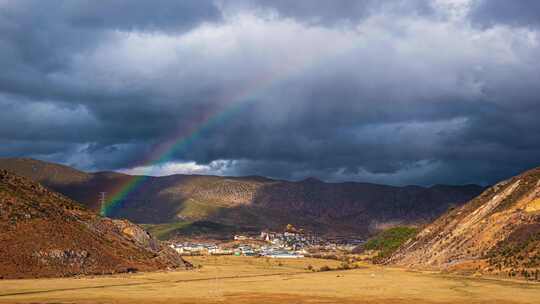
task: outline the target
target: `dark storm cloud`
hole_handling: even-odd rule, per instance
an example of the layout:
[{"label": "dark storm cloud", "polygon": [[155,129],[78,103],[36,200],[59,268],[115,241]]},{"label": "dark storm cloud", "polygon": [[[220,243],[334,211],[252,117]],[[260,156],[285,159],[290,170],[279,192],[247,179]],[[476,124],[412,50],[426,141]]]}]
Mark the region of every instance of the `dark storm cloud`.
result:
[{"label": "dark storm cloud", "polygon": [[206,0],[192,1],[178,1],[170,0],[148,1],[112,0],[105,2],[100,2],[89,0],[84,1],[67,1],[63,3],[62,8],[67,12],[63,14],[66,16],[67,21],[77,27],[130,30],[169,31],[182,31],[197,25],[203,22],[213,22],[221,19],[221,13],[213,1]]},{"label": "dark storm cloud", "polygon": [[78,97],[93,98],[91,90],[82,94],[81,89],[87,89],[76,85],[58,87],[53,78],[62,76],[65,71],[71,68],[70,64],[75,56],[81,53],[91,52],[95,48],[110,39],[115,39],[114,31],[183,32],[204,22],[215,22],[221,19],[221,13],[211,0],[191,1],[133,1],[115,0],[103,2],[91,1],[76,1],[56,0],[50,1],[21,0],[0,2],[0,45],[2,52],[0,63],[3,72],[0,78],[0,90],[26,95],[30,94],[40,98],[74,99]]},{"label": "dark storm cloud", "polygon": [[336,0],[332,1],[318,0],[298,0],[294,1],[282,0],[239,0],[237,1],[224,1],[224,3],[238,8],[259,9],[273,10],[282,17],[293,18],[305,22],[315,24],[328,24],[330,25],[341,24],[349,22],[354,23],[375,13],[383,11],[386,13],[409,14],[419,14],[423,15],[432,13],[433,9],[428,0],[389,0],[385,1],[375,0]]},{"label": "dark storm cloud", "polygon": [[104,4],[93,1],[58,1],[54,2],[32,1],[17,1],[0,11],[0,30],[2,34],[0,40],[4,55],[0,61],[5,68],[1,84],[3,89],[18,93],[26,94],[30,93],[37,97],[72,100],[78,98],[109,100],[113,97],[122,98],[133,98],[132,90],[109,90],[103,95],[102,91],[96,92],[81,83],[77,83],[75,78],[71,83],[59,83],[59,78],[75,71],[70,71],[74,59],[117,37],[116,31],[149,30],[153,32],[168,31],[184,31],[203,22],[219,21],[217,8],[211,5],[211,1],[189,1],[160,1],[154,4],[149,1],[108,1]]},{"label": "dark storm cloud", "polygon": [[[136,106],[149,101],[140,87],[131,87],[111,88],[107,82],[106,75],[95,75],[95,79],[80,79],[74,63],[78,58],[84,58],[89,53],[117,37],[116,31],[171,32],[180,33],[205,22],[216,22],[221,20],[221,13],[212,1],[130,1],[116,0],[104,2],[88,1],[22,1],[2,2],[0,8],[0,48],[2,52],[0,59],[0,92],[11,94],[9,108],[16,110],[14,103],[24,107],[29,107],[26,102],[39,100],[46,109],[77,107],[84,111],[92,107],[92,115],[102,116],[102,123],[121,124],[128,120],[135,120],[146,115],[148,108]],[[41,118],[48,117],[46,111]],[[3,101],[7,102],[8,98],[4,96]],[[131,105],[126,105],[126,101],[130,101]],[[115,122],[111,121],[111,117],[115,117]],[[12,133],[14,137],[21,134]],[[11,115],[12,120],[18,117]]]},{"label": "dark storm cloud", "polygon": [[[241,175],[261,175],[298,180],[312,175],[330,181],[359,180],[399,184],[470,183],[491,183],[539,163],[540,74],[538,32],[519,29],[471,27],[468,20],[448,20],[456,13],[439,11],[447,8],[428,1],[274,1],[240,0],[234,1],[22,1],[0,2],[0,125],[0,156],[27,156],[65,163],[89,170],[130,168],[145,165],[164,142],[177,143],[169,160],[194,167],[195,172]],[[489,5],[479,3],[468,16],[476,16],[474,22],[504,22]],[[527,17],[514,17],[528,24]]]},{"label": "dark storm cloud", "polygon": [[171,0],[149,1],[112,0],[104,2],[88,0],[54,0],[45,2],[36,0],[19,0],[17,1],[3,1],[2,6],[2,15],[4,23],[10,23],[15,27],[39,24],[48,30],[55,27],[66,26],[74,29],[79,28],[113,30],[151,30],[161,31],[165,30],[176,31],[182,31],[204,22],[213,22],[221,20],[221,12],[213,1],[208,0],[188,1],[177,1]]},{"label": "dark storm cloud", "polygon": [[540,26],[540,1],[534,0],[522,0],[518,1],[498,0],[480,0],[471,12],[471,16],[474,21],[487,26],[492,26],[498,24],[505,24],[519,26]]}]

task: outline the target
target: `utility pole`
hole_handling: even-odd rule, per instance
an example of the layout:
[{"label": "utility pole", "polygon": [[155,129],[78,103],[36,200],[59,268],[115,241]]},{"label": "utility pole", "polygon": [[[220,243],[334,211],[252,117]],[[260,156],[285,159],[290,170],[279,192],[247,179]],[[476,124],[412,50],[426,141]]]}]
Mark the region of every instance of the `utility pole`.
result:
[{"label": "utility pole", "polygon": [[106,198],[106,192],[100,192],[99,202],[100,204],[100,214],[103,216],[105,216],[105,212]]}]

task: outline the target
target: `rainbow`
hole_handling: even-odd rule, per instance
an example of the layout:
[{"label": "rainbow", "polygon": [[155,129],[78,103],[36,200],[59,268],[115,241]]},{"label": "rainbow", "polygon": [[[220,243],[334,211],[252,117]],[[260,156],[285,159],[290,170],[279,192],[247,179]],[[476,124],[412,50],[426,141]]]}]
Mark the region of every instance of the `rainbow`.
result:
[{"label": "rainbow", "polygon": [[189,146],[205,131],[215,126],[233,116],[238,112],[255,97],[254,92],[260,92],[272,85],[274,77],[267,76],[252,81],[252,84],[239,93],[224,98],[224,104],[231,103],[225,109],[217,107],[214,111],[208,111],[197,120],[191,124],[171,140],[165,142],[159,145],[145,161],[143,166],[149,169],[142,175],[129,176],[126,182],[122,183],[118,190],[101,205],[100,212],[101,216],[107,216],[126,199],[128,195],[134,191],[139,186],[152,175],[152,170],[158,165],[170,161],[176,152]]},{"label": "rainbow", "polygon": [[[235,114],[250,102],[254,100],[268,89],[277,83],[302,72],[308,67],[314,66],[314,63],[320,64],[326,61],[307,56],[298,65],[284,60],[274,71],[253,80],[246,85],[243,90],[222,98],[223,107],[217,107],[212,111],[208,111],[198,119],[185,128],[170,140],[163,143],[158,146],[143,163],[147,170],[143,175],[131,176],[114,193],[101,207],[100,212],[101,216],[107,216],[126,199],[129,194],[131,193],[146,180],[152,176],[152,171],[158,165],[170,161],[176,152],[189,146],[205,131],[219,124]],[[338,50],[339,51],[324,59],[329,59],[334,58],[355,48]]]}]

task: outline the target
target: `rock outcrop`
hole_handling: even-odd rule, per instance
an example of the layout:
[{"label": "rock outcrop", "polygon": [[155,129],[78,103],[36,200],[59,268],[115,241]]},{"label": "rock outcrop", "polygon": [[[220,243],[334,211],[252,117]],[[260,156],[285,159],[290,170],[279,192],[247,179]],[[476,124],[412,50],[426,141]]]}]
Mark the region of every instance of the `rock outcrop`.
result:
[{"label": "rock outcrop", "polygon": [[538,278],[540,267],[540,168],[536,168],[491,187],[479,196],[463,206],[450,211],[425,228],[413,239],[404,245],[387,262],[410,267],[439,269],[453,271],[481,272],[505,274],[511,276],[522,276],[528,278]]},{"label": "rock outcrop", "polygon": [[140,227],[125,220],[115,220],[102,217],[75,202],[36,183],[0,169],[0,278],[48,277],[87,274],[105,274],[123,272],[146,271],[190,267],[177,253],[167,246],[163,246]]}]

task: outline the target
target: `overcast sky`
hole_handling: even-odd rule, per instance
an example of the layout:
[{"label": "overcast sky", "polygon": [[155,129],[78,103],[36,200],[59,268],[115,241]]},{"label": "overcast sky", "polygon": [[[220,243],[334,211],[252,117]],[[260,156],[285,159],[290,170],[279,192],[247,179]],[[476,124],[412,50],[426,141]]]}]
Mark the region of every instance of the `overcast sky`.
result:
[{"label": "overcast sky", "polygon": [[131,173],[159,175],[182,173],[230,175],[258,175],[295,180],[313,176],[326,181],[350,180],[394,184],[490,184],[540,164],[540,1],[534,0],[229,0],[97,1],[89,0],[0,0],[0,157],[22,156],[63,163],[85,170],[120,170]]}]

